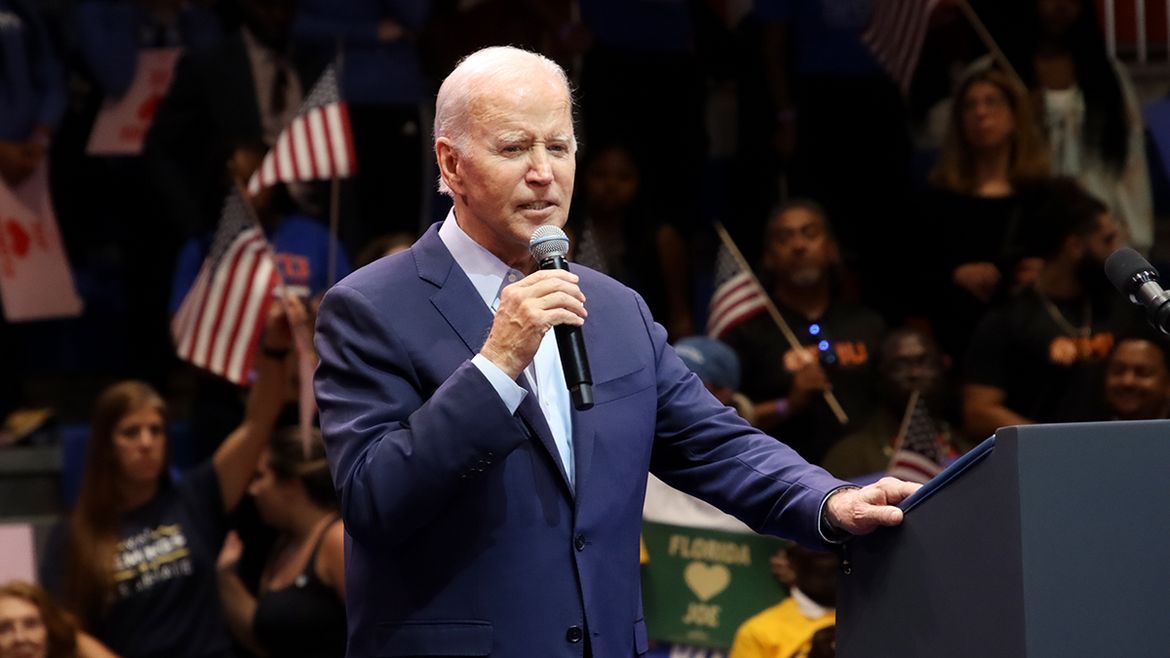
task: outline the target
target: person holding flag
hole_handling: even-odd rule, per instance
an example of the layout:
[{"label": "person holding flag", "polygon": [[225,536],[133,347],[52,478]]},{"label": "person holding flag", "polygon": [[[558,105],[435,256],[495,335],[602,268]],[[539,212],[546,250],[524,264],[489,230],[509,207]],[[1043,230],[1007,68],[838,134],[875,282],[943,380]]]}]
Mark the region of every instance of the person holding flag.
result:
[{"label": "person holding flag", "polygon": [[[756,425],[779,438],[816,464],[835,441],[853,428],[865,423],[872,410],[876,378],[872,359],[886,328],[877,313],[842,299],[834,275],[840,264],[838,244],[822,206],[803,199],[790,201],[771,216],[764,239],[763,284],[755,283],[752,273],[741,266],[731,280],[741,292],[726,297],[717,290],[708,331],[735,349],[743,366],[742,390],[755,403]],[[721,300],[742,298],[739,303],[731,306]],[[776,315],[762,312],[774,303]]]},{"label": "person holding flag", "polygon": [[[216,234],[188,242],[181,254],[175,274],[171,303],[172,331],[180,357],[216,376],[200,378],[196,396],[194,434],[199,453],[209,454],[240,417],[238,386],[245,382],[249,365],[239,357],[250,354],[258,319],[274,289],[293,293],[308,307],[341,275],[350,273],[350,262],[336,237],[337,205],[332,205],[332,231],[312,219],[299,214],[286,186],[325,178],[336,181],[357,171],[345,104],[339,98],[335,69],[329,66],[318,80],[296,115],[275,140],[275,146],[266,152],[263,142],[248,139],[239,143],[227,159],[226,170],[232,184]],[[312,347],[305,340],[297,344],[298,378],[306,387],[315,358],[305,352]],[[300,406],[306,428],[311,424],[312,397],[305,389]]]},{"label": "person holding flag", "polygon": [[946,365],[943,356],[934,340],[918,330],[903,328],[892,331],[883,341],[877,360],[880,380],[880,405],[867,423],[835,444],[820,464],[836,476],[853,481],[870,481],[886,473],[908,480],[923,482],[939,472],[948,463],[972,447],[967,439],[958,432],[957,402],[948,386]]}]

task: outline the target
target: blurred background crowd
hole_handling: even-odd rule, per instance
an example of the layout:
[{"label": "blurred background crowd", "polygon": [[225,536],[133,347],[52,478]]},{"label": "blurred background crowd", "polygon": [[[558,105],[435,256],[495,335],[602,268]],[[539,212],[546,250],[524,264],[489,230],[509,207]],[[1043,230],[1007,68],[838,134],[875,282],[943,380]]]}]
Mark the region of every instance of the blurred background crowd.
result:
[{"label": "blurred background crowd", "polygon": [[[923,480],[1005,424],[1161,418],[1170,413],[1170,346],[1101,275],[1105,257],[1130,245],[1158,264],[1170,257],[1166,218],[1170,213],[1170,64],[1164,3],[1148,2],[1150,34],[1137,36],[1128,22],[1133,4],[1078,0],[934,2],[911,70],[893,75],[873,46],[875,0],[0,0],[0,180],[14,190],[44,172],[61,240],[84,311],[76,318],[0,323],[0,492],[0,516],[63,519],[55,532],[40,533],[42,580],[56,603],[15,586],[0,590],[0,657],[9,611],[39,610],[49,634],[72,638],[66,653],[142,655],[181,645],[184,655],[341,655],[344,623],[341,529],[318,437],[308,453],[297,425],[298,345],[308,345],[315,299],[344,274],[408,245],[450,207],[438,192],[430,135],[436,86],[461,57],[483,46],[508,43],[546,54],[567,69],[575,89],[580,163],[569,228],[573,261],[608,273],[639,291],[689,364],[716,394],[754,424],[840,477],[862,481],[889,472]],[[244,187],[332,61],[347,108],[358,172],[345,180],[280,184],[247,194],[291,297],[268,315],[246,388],[211,375],[178,359],[169,327],[209,251],[228,191]],[[132,152],[112,154],[94,146],[95,125],[140,82],[144,62],[175,61],[165,92],[140,103],[147,128]],[[16,495],[33,466],[14,457],[18,448],[56,450],[63,485],[49,495]],[[782,570],[776,576],[795,592],[787,617],[820,620],[833,607],[823,585]],[[747,302],[718,305],[727,275],[751,272],[762,286]],[[831,638],[821,633],[804,650],[831,656]],[[729,241],[745,263],[721,272]],[[797,554],[792,565],[816,572],[816,558]],[[737,637],[737,656],[798,654],[748,650]],[[909,31],[887,26],[898,43],[915,41]],[[1,246],[17,244],[0,216]]]}]

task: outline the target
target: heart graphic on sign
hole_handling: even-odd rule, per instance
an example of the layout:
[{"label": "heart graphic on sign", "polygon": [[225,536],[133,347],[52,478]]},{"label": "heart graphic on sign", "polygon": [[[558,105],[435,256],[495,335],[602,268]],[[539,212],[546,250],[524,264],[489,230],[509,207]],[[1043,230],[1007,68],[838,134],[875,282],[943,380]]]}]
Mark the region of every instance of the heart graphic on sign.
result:
[{"label": "heart graphic on sign", "polygon": [[12,251],[20,258],[28,254],[30,242],[30,237],[23,227],[15,221],[9,220],[5,225]]},{"label": "heart graphic on sign", "polygon": [[724,591],[730,585],[731,575],[729,569],[723,565],[708,565],[702,562],[692,562],[684,569],[684,579],[689,588],[701,601],[705,602]]}]

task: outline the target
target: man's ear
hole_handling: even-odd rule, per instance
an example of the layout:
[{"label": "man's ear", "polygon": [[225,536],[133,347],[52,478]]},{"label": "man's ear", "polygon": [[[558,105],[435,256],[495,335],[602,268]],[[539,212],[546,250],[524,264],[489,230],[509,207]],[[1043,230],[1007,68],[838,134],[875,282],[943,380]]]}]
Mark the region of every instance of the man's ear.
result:
[{"label": "man's ear", "polygon": [[439,137],[435,143],[436,160],[441,177],[454,194],[458,195],[462,193],[460,165],[461,161],[461,155],[448,137]]}]

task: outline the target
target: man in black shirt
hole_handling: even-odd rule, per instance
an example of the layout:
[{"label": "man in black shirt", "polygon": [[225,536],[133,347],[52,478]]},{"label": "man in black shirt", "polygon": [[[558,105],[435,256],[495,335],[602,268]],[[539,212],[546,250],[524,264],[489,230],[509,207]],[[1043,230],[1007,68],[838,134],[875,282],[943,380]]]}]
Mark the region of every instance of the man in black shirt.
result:
[{"label": "man in black shirt", "polygon": [[[766,228],[764,251],[764,283],[781,314],[805,349],[794,351],[768,314],[760,314],[729,330],[722,338],[738,352],[743,369],[742,392],[755,403],[756,425],[783,440],[811,462],[818,463],[828,448],[850,428],[865,422],[873,407],[876,376],[872,361],[884,331],[883,322],[875,312],[841,301],[835,290],[833,274],[839,263],[838,247],[823,210],[815,202],[800,200],[788,203],[774,213]],[[850,419],[849,427],[840,423],[823,397],[825,390],[832,390]]]},{"label": "man in black shirt", "polygon": [[1104,259],[1122,244],[1118,225],[1104,205],[1067,178],[1050,183],[1046,202],[1036,217],[1036,246],[1045,263],[1033,285],[1021,291],[1004,306],[991,312],[977,328],[968,355],[962,409],[967,433],[973,437],[987,437],[999,427],[1037,422],[1060,422],[1086,420],[1095,407],[1101,364],[1111,351],[1116,333],[1133,322],[1137,312],[1112,291],[1102,271]]}]

